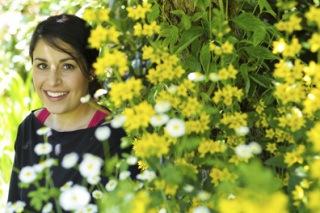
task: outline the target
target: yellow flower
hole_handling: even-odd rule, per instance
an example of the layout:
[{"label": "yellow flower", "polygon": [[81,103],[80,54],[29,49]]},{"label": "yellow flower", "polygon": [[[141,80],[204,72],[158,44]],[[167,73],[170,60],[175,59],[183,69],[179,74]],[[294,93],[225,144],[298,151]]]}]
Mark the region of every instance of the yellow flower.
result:
[{"label": "yellow flower", "polygon": [[128,208],[129,211],[133,213],[139,212],[140,213],[147,213],[148,206],[151,201],[151,199],[150,194],[145,191],[139,191],[134,197],[134,198],[131,204],[133,205],[132,208]]},{"label": "yellow flower", "polygon": [[151,11],[151,4],[147,3],[148,2],[143,2],[143,4],[141,5],[139,5],[135,7],[131,7],[127,8],[128,13],[128,17],[132,18],[136,20],[141,19],[139,18],[144,19],[147,12]]},{"label": "yellow flower", "polygon": [[153,156],[157,156],[158,158],[168,153],[169,151],[169,144],[163,136],[159,136],[158,134],[154,133],[153,134],[149,133],[145,133],[140,139],[135,139],[134,143],[133,144],[133,149],[135,152],[137,157],[144,158],[148,158]]},{"label": "yellow flower", "polygon": [[304,162],[303,156],[300,156],[304,153],[305,147],[303,145],[299,145],[297,149],[291,152],[287,152],[284,157],[284,161],[288,166],[289,167],[290,167],[296,163],[301,164]]},{"label": "yellow flower", "polygon": [[290,45],[286,45],[284,51],[282,53],[283,57],[294,57],[299,53],[302,48],[302,45],[300,44],[298,39],[294,37],[294,39],[293,37]]},{"label": "yellow flower", "polygon": [[211,177],[211,182],[215,185],[213,186],[218,186],[220,182],[225,181],[234,181],[237,177],[237,176],[231,173],[227,168],[221,169],[215,168],[215,167],[211,169],[209,176]]},{"label": "yellow flower", "polygon": [[198,101],[197,98],[193,97],[188,97],[179,107],[180,110],[183,115],[187,117],[190,117],[194,115],[197,115],[202,111],[203,107],[201,103],[201,102]]},{"label": "yellow flower", "polygon": [[231,54],[233,51],[233,45],[228,41],[226,41],[226,42],[222,44],[221,49],[222,49],[222,53],[227,54]]},{"label": "yellow flower", "polygon": [[298,206],[303,198],[304,198],[304,191],[302,187],[298,185],[295,185],[295,189],[292,192],[293,199],[295,200],[294,205]]},{"label": "yellow flower", "polygon": [[91,30],[91,32],[90,36],[88,40],[89,43],[92,48],[100,48],[101,44],[105,41],[108,33],[108,30],[103,27],[100,25],[98,25],[97,28]]},{"label": "yellow flower", "polygon": [[298,31],[302,29],[301,25],[300,24],[302,20],[302,18],[298,17],[295,15],[291,15],[288,21],[284,22],[285,21],[280,21],[280,22],[276,24],[277,29],[281,31],[285,31],[289,33],[292,33],[294,31]]},{"label": "yellow flower", "polygon": [[236,112],[233,114],[224,114],[222,119],[220,120],[221,124],[227,125],[230,129],[236,130],[240,127],[243,126],[247,126],[247,121],[248,115],[245,113]]},{"label": "yellow flower", "polygon": [[108,22],[110,18],[109,17],[110,10],[107,8],[100,8],[98,11],[97,15],[98,15],[99,20]]},{"label": "yellow flower", "polygon": [[143,85],[141,79],[130,78],[128,81],[124,82],[113,83],[111,88],[110,93],[109,91],[111,102],[112,100],[116,107],[122,106],[120,105],[124,103],[124,102],[129,101],[135,97],[140,97],[141,95],[141,90],[143,89]]},{"label": "yellow flower", "polygon": [[124,124],[125,128],[128,132],[142,128],[147,128],[149,124],[150,119],[155,113],[154,109],[153,108],[147,101],[144,101],[139,104],[134,106],[131,108],[127,108],[123,111],[123,115],[127,118]]},{"label": "yellow flower", "polygon": [[157,34],[160,33],[160,27],[161,26],[157,25],[158,24],[154,21],[152,22],[148,25],[149,24],[144,24],[143,27],[142,33],[143,35],[152,36],[153,34]]},{"label": "yellow flower", "polygon": [[233,99],[240,101],[243,95],[243,91],[242,90],[237,88],[238,87],[233,87],[229,84],[220,90],[216,91],[213,98],[211,99],[216,103],[218,103],[222,101],[226,106],[231,106],[233,102]]},{"label": "yellow flower", "polygon": [[306,133],[308,141],[310,141],[311,142],[313,146],[312,146],[314,151],[319,152],[320,152],[320,145],[319,141],[320,135],[320,122],[318,122]]},{"label": "yellow flower", "polygon": [[318,189],[313,189],[315,190],[311,191],[307,194],[308,200],[308,202],[306,204],[307,207],[310,211],[310,213],[317,213],[319,211],[320,207],[320,201],[319,203],[320,197],[320,190]]},{"label": "yellow flower", "polygon": [[266,150],[271,153],[274,154],[276,154],[278,149],[277,146],[277,144],[275,143],[268,143],[267,146]]},{"label": "yellow flower", "polygon": [[198,152],[200,153],[200,157],[203,158],[208,153],[212,154],[222,152],[223,148],[221,147],[223,146],[220,141],[215,141],[208,139],[202,139],[202,140],[198,148]]},{"label": "yellow flower", "polygon": [[320,8],[316,8],[316,7],[312,5],[312,6],[309,7],[309,11],[305,13],[305,16],[309,22],[313,23],[314,22],[316,23],[319,28],[320,26],[320,21],[318,17],[320,16]]},{"label": "yellow flower", "polygon": [[291,113],[287,113],[287,114],[282,116],[278,118],[279,122],[279,126],[284,128],[288,126],[292,132],[294,132],[300,129],[304,126],[305,126],[305,120],[303,116],[302,115],[301,111],[297,108],[292,108]]},{"label": "yellow flower", "polygon": [[86,8],[83,15],[83,19],[90,22],[91,21],[95,21],[95,17],[96,18],[94,10],[89,8]]},{"label": "yellow flower", "polygon": [[273,44],[273,50],[272,52],[273,54],[282,53],[285,49],[287,45],[284,39],[282,38],[281,37],[279,41],[274,41]]},{"label": "yellow flower", "polygon": [[107,35],[107,40],[112,41],[110,42],[118,43],[118,38],[120,35],[120,31],[119,33],[113,25],[112,28],[111,26],[108,30],[107,28],[107,33],[106,37]]},{"label": "yellow flower", "polygon": [[141,24],[141,22],[140,24],[139,22],[135,24],[133,28],[134,30],[134,35],[137,36],[141,36],[142,34],[143,28]]},{"label": "yellow flower", "polygon": [[313,52],[317,52],[319,50],[320,46],[320,37],[319,33],[313,33],[311,38],[308,41],[308,42],[310,46],[310,51]]}]

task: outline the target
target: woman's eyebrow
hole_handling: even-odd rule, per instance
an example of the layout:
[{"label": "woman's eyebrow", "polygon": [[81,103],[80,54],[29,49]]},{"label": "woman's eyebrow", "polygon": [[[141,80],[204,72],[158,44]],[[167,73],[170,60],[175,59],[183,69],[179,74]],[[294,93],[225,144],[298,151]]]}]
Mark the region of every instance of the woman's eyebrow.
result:
[{"label": "woman's eyebrow", "polygon": [[[69,58],[64,58],[59,60],[60,63],[71,60],[75,61],[74,60],[72,57],[67,57]],[[37,57],[37,58],[34,59],[34,61],[38,60],[42,62],[47,62],[47,60],[46,59]]]}]

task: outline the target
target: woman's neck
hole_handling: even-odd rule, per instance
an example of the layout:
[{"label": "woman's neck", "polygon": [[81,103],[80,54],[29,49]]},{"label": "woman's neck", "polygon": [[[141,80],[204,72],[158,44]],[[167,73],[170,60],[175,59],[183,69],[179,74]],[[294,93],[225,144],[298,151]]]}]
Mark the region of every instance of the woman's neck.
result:
[{"label": "woman's neck", "polygon": [[88,104],[83,104],[83,105],[75,110],[68,112],[60,114],[50,114],[48,118],[46,120],[44,124],[49,127],[55,130],[60,131],[70,131],[82,129],[88,128],[87,127],[91,120],[97,109],[93,107]]}]

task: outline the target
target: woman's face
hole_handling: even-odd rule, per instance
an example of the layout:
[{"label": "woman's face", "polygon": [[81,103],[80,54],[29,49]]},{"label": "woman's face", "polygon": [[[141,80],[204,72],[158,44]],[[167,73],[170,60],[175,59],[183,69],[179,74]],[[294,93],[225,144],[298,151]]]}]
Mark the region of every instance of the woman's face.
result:
[{"label": "woman's face", "polygon": [[[80,98],[88,94],[89,81],[84,76],[77,62],[68,54],[55,49],[48,45],[42,40],[40,39],[37,44],[33,53],[33,80],[36,91],[41,100],[50,113],[55,114],[63,114],[73,112],[79,110],[84,105],[80,102]],[[66,44],[66,48],[69,48],[68,51],[75,52]]]}]

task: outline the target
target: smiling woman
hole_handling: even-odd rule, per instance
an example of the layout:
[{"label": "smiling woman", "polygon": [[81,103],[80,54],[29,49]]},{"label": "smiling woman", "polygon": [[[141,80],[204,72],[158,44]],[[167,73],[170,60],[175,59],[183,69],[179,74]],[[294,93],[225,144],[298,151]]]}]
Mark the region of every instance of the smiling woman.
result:
[{"label": "smiling woman", "polygon": [[[35,89],[45,108],[33,110],[19,126],[17,138],[15,144],[15,157],[9,192],[8,204],[12,207],[14,203],[23,202],[25,210],[39,212],[43,204],[52,203],[53,212],[74,211],[80,205],[75,205],[71,209],[60,203],[57,197],[65,194],[61,191],[67,183],[75,186],[83,184],[89,187],[82,189],[87,190],[86,194],[90,193],[100,185],[104,185],[108,182],[110,173],[104,170],[102,165],[106,157],[120,156],[121,152],[128,152],[132,149],[120,150],[120,139],[126,135],[122,128],[113,128],[107,120],[110,113],[107,108],[99,105],[96,101],[91,99],[87,102],[80,101],[83,97],[88,95],[93,96],[96,90],[101,87],[96,79],[92,66],[98,55],[98,50],[88,48],[88,39],[91,29],[84,20],[72,15],[64,14],[50,17],[38,25],[33,34],[30,47],[30,54],[33,70],[33,81]],[[73,156],[76,162],[69,166],[64,165],[67,160],[66,156]],[[137,172],[136,167],[129,168],[132,178]],[[24,187],[19,188],[19,184]]]}]

